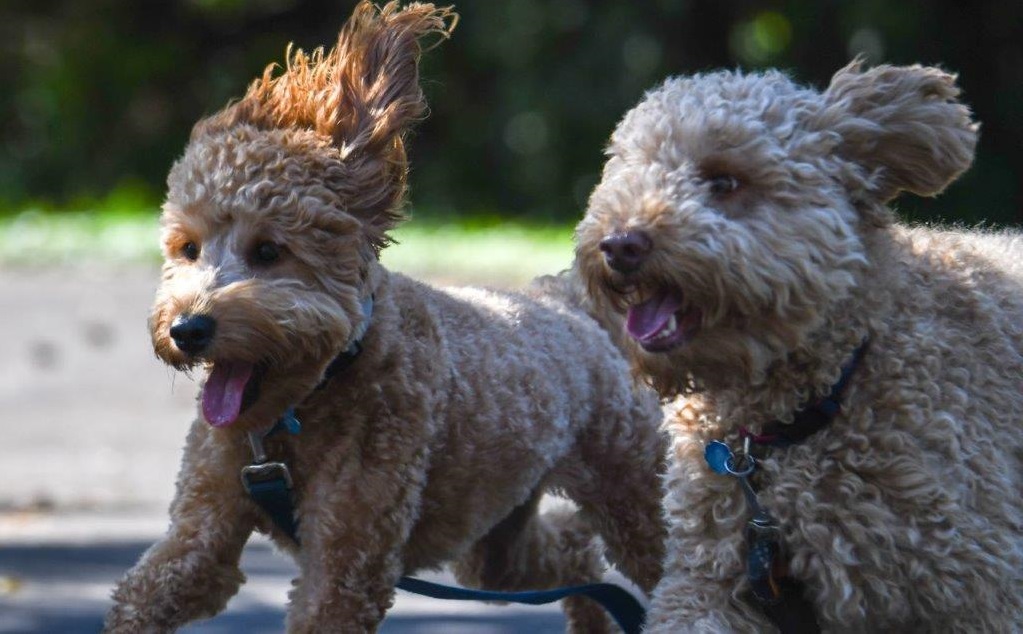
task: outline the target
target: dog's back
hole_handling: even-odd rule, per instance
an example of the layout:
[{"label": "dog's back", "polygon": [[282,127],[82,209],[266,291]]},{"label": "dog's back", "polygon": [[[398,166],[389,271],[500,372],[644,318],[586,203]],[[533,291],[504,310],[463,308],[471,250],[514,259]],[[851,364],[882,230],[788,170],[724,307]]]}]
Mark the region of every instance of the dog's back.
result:
[{"label": "dog's back", "polygon": [[959,336],[970,338],[969,356],[983,357],[989,354],[992,367],[998,367],[1011,360],[1013,350],[1016,356],[1023,354],[1023,234],[1015,231],[962,230],[916,227],[912,228],[896,228],[894,232],[905,251],[906,278],[900,294],[905,305],[901,312],[922,315],[941,324],[931,338],[937,340]]},{"label": "dog's back", "polygon": [[[416,559],[416,553],[427,552],[416,540],[421,537],[431,543],[431,556],[455,556],[470,543],[466,534],[479,537],[511,508],[527,501],[535,491],[554,487],[583,502],[598,490],[605,499],[641,505],[659,498],[657,474],[663,470],[665,440],[659,429],[661,414],[654,392],[633,385],[625,359],[593,318],[557,294],[501,292],[476,288],[437,288],[391,273],[388,284],[394,308],[383,307],[382,323],[391,322],[388,313],[395,309],[402,315],[398,331],[386,326],[385,336],[397,336],[407,345],[423,346],[415,356],[429,359],[429,372],[418,371],[415,381],[428,392],[432,422],[429,481],[424,492],[424,512],[410,540],[410,566],[433,565],[436,561]],[[464,531],[439,530],[437,526],[461,524]],[[620,468],[633,470],[629,477],[614,481]],[[646,480],[645,493],[629,489],[636,483]]]},{"label": "dog's back", "polygon": [[528,295],[557,302],[587,315],[599,324],[617,348],[625,354],[627,349],[625,337],[624,318],[617,312],[599,309],[589,294],[577,268],[574,266],[555,275],[546,275],[536,278],[525,291]]}]

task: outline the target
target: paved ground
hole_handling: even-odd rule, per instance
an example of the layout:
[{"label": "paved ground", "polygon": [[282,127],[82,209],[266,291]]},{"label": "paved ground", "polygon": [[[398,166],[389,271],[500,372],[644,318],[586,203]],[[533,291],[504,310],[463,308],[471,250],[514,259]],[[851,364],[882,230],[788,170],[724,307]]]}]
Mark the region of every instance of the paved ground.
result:
[{"label": "paved ground", "polygon": [[158,277],[156,269],[86,267],[76,270],[0,272],[0,327],[9,333],[0,363],[0,410],[4,449],[0,463],[0,505],[11,507],[107,508],[144,506],[165,508],[171,494],[179,450],[192,413],[196,388],[183,375],[172,373],[156,360],[149,345],[145,320]]},{"label": "paved ground", "polygon": [[[1,633],[26,633],[95,634],[101,625],[111,586],[163,530],[165,520],[151,513],[41,513],[7,513],[0,524],[0,621]],[[480,603],[436,601],[399,592],[395,605],[380,630],[385,634],[474,632],[496,634],[519,632],[545,633],[563,631],[564,621],[557,606],[535,607],[500,606]],[[221,616],[183,628],[184,634],[214,634],[240,632],[260,634],[283,631],[285,597],[296,570],[291,560],[275,552],[267,541],[257,538],[247,547],[241,564],[248,580]],[[430,580],[453,582],[448,574],[423,575]]]},{"label": "paved ground", "polygon": [[[193,411],[196,386],[186,378],[168,371],[150,352],[145,318],[158,277],[156,269],[85,267],[37,271],[0,269],[0,329],[7,334],[4,354],[0,356],[0,605],[0,632],[97,632],[107,604],[110,586],[164,530],[180,448]],[[554,632],[564,628],[558,608],[512,607],[422,599],[401,594],[382,631],[386,632]],[[250,580],[221,616],[183,631],[201,633],[282,631],[284,598],[296,569],[262,540],[249,545],[242,564]]]}]

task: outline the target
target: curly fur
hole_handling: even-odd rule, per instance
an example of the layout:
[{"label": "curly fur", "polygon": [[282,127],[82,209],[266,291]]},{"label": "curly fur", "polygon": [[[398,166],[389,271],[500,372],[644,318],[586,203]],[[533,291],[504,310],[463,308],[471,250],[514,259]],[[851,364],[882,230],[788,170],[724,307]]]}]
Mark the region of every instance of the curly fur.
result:
[{"label": "curly fur", "polygon": [[[605,170],[577,232],[577,267],[606,323],[621,322],[621,313],[665,292],[682,293],[681,315],[693,318],[684,339],[668,351],[650,352],[630,337],[621,337],[637,372],[675,403],[666,423],[674,438],[665,495],[670,526],[664,579],[654,594],[650,631],[767,631],[770,627],[747,593],[742,528],[750,513],[734,480],[710,472],[702,448],[713,438],[738,446],[738,426],[756,430],[771,420],[791,421],[794,410],[827,394],[861,340],[870,345],[847,390],[842,411],[831,425],[795,447],[767,450],[756,481],[762,501],[783,523],[791,574],[801,581],[826,631],[1015,631],[1023,614],[1023,471],[1023,236],[1013,232],[952,231],[901,226],[885,204],[902,191],[934,196],[971,164],[978,128],[958,98],[955,77],[935,68],[882,66],[865,71],[858,61],[841,70],[823,93],[797,85],[780,73],[720,72],[668,80],[625,116],[612,136]],[[644,230],[654,242],[639,271],[625,276],[608,268],[599,245],[605,235]],[[736,179],[734,192],[711,188],[721,176]]]},{"label": "curly fur", "polygon": [[[401,134],[425,110],[418,82],[419,37],[450,32],[455,14],[423,4],[375,6],[363,2],[344,28],[333,52],[294,53],[282,75],[263,74],[243,99],[197,125],[183,157],[172,167],[163,218],[164,270],[150,322],[155,352],[172,367],[201,370],[225,362],[255,364],[259,393],[227,427],[212,427],[199,415],[188,436],[168,532],[119,583],[105,628],[111,632],[167,631],[220,610],[244,580],[237,566],[243,546],[254,529],[268,534],[301,565],[286,620],[289,632],[374,631],[392,602],[398,577],[453,561],[461,582],[494,589],[540,588],[595,580],[601,575],[603,547],[624,573],[649,592],[660,576],[665,528],[659,503],[665,448],[656,396],[631,384],[624,359],[598,325],[576,306],[568,287],[550,283],[521,294],[468,289],[436,289],[383,269],[376,256],[400,214],[407,168]],[[302,434],[266,440],[271,459],[285,460],[293,474],[301,549],[281,534],[241,489],[239,470],[252,459],[245,432],[269,428],[290,406],[297,406]],[[198,357],[181,351],[168,330],[182,313],[209,315],[217,323],[212,345]],[[356,363],[317,389],[326,368],[364,324],[360,301],[371,294],[376,302]],[[577,631],[602,631],[610,623],[595,603],[577,598],[566,603],[570,624]],[[581,509],[573,515],[537,513],[539,495],[552,490],[566,493]],[[265,241],[279,246],[279,259],[262,263],[256,255]]]}]

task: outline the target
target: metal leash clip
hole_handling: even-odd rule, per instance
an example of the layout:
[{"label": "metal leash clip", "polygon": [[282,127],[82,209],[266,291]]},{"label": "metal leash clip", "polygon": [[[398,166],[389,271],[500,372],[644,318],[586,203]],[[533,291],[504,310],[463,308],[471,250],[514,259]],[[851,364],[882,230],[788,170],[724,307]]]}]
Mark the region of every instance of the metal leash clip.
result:
[{"label": "metal leash clip", "polygon": [[293,484],[291,476],[286,464],[282,462],[267,462],[267,455],[263,443],[263,439],[267,434],[256,431],[248,431],[248,437],[254,458],[254,463],[246,466],[241,470],[241,480],[246,491],[251,495],[253,486],[260,484],[277,480],[283,481],[287,489],[291,489]]},{"label": "metal leash clip", "polygon": [[277,480],[283,480],[287,489],[291,489],[293,485],[290,473],[287,467],[284,463],[276,462],[270,462],[261,464],[249,465],[243,468],[241,472],[241,477],[244,488],[251,496],[253,487],[256,485]]},{"label": "metal leash clip", "polygon": [[747,521],[744,531],[747,547],[747,576],[754,594],[761,602],[774,603],[782,599],[782,590],[779,580],[785,576],[783,545],[780,523],[759,502],[758,497],[749,480],[756,468],[756,459],[749,453],[750,437],[744,440],[743,452],[738,458],[725,443],[718,441],[709,442],[705,450],[705,460],[715,473],[735,477],[739,482],[752,517]]}]

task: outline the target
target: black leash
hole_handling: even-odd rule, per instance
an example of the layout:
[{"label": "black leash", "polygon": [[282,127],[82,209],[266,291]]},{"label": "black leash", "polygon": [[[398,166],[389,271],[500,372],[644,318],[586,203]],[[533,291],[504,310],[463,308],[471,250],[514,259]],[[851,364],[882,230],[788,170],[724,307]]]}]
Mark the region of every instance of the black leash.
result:
[{"label": "black leash", "polygon": [[[617,585],[608,583],[594,583],[537,591],[503,592],[469,589],[430,582],[403,575],[395,586],[399,589],[437,599],[451,600],[499,601],[533,605],[549,604],[572,596],[585,596],[597,602],[607,611],[626,634],[639,634],[645,621],[645,609],[633,595]],[[292,407],[267,433],[249,432],[249,439],[254,457],[254,462],[243,468],[241,474],[242,483],[251,498],[270,518],[276,527],[296,543],[300,545],[294,511],[293,483],[290,472],[285,462],[269,461],[262,440],[283,430],[293,435],[300,433],[301,426]],[[345,350],[328,366],[324,378],[316,389],[322,389],[330,377],[350,366],[362,352],[360,332]],[[363,301],[363,310],[367,323],[372,312],[372,297]]]},{"label": "black leash", "polygon": [[[515,592],[502,592],[471,589],[430,582],[403,575],[395,586],[399,589],[437,599],[454,600],[499,601],[533,605],[549,604],[572,596],[585,596],[599,603],[627,634],[639,634],[645,619],[645,609],[633,595],[617,585],[608,583],[596,583],[564,587],[547,590]],[[262,439],[283,430],[296,434],[301,429],[292,409],[266,435],[260,435],[258,441],[251,436],[256,461],[242,469],[242,481],[251,498],[271,519],[279,529],[298,545],[299,541],[295,517],[291,475],[284,462],[269,462],[262,447]]]}]

